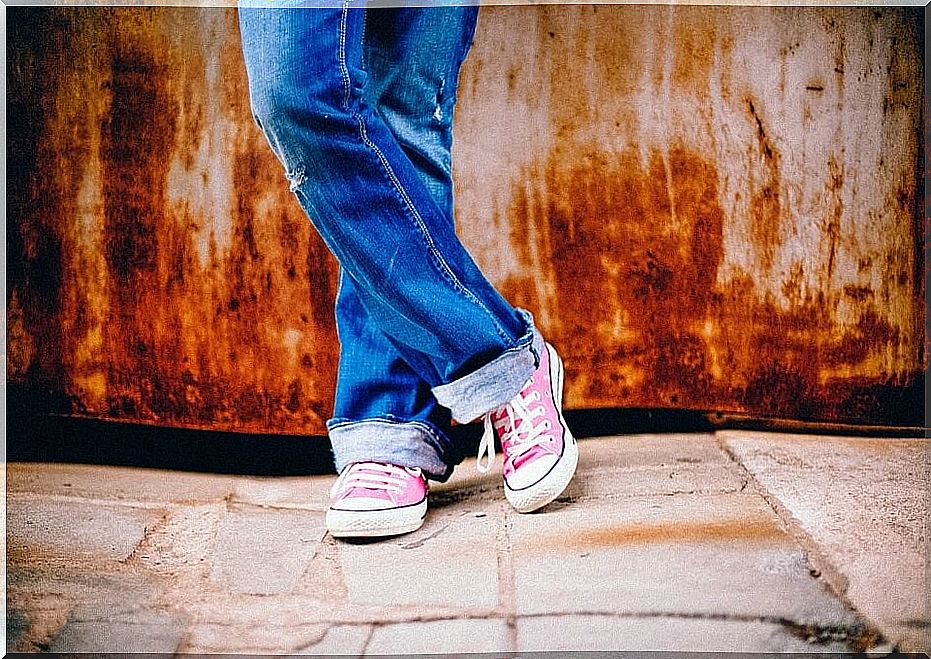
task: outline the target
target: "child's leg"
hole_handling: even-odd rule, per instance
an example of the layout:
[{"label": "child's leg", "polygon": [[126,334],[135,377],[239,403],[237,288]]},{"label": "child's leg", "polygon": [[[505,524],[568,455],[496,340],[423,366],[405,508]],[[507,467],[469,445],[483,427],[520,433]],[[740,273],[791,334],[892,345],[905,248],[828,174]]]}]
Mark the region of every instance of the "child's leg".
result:
[{"label": "child's leg", "polygon": [[[367,72],[366,99],[392,132],[446,218],[453,221],[451,164],[452,120],[459,69],[469,47],[475,27],[477,7],[444,7],[432,9],[395,8],[369,11],[366,20],[363,58]],[[353,462],[376,461],[421,468],[425,474],[443,481],[462,457],[446,436],[450,419],[449,410],[438,405],[428,383],[409,366],[402,353],[376,326],[360,300],[353,280],[341,272],[336,312],[341,348],[334,417],[328,424],[338,471]],[[441,379],[438,372],[432,381]]]},{"label": "child's leg", "polygon": [[438,204],[415,164],[410,145],[404,146],[366,96],[368,74],[363,65],[364,11],[345,7],[341,10],[301,9],[240,9],[240,17],[254,113],[284,167],[300,202],[339,261],[370,321],[388,338],[414,372],[432,388],[432,393],[459,421],[469,421],[513,399],[540,361],[542,342],[529,317],[508,305],[481,273],[456,236],[449,213]]}]

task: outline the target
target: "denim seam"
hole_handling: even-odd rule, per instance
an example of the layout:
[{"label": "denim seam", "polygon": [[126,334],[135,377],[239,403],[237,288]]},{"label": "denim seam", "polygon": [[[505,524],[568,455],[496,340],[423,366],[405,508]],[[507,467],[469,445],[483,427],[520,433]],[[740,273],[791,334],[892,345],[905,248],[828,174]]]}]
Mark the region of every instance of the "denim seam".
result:
[{"label": "denim seam", "polygon": [[351,80],[346,62],[346,49],[345,45],[348,19],[349,0],[344,0],[341,15],[339,27],[339,44],[338,61],[344,89],[343,109],[348,112],[351,95]]},{"label": "denim seam", "polygon": [[397,193],[401,198],[402,204],[406,207],[423,238],[434,263],[453,288],[482,310],[491,321],[499,335],[507,345],[514,346],[514,341],[483,302],[458,279],[439,251],[422,218],[382,152],[368,137],[363,117],[356,111],[350,110],[351,88],[351,79],[346,61],[345,44],[350,0],[344,0],[340,24],[339,47],[338,60],[345,89],[344,110],[355,118],[359,129],[359,135],[364,145],[376,155]]},{"label": "denim seam", "polygon": [[368,28],[368,22],[369,10],[363,11],[362,26],[362,40],[360,58],[362,70],[367,70],[367,65],[365,55],[366,47],[365,40]]}]

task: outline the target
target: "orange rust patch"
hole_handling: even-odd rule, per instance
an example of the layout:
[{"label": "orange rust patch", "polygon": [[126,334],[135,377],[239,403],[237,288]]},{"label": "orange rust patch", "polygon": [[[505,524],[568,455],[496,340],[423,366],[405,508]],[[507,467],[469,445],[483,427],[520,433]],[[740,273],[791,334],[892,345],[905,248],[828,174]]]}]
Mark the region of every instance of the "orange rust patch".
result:
[{"label": "orange rust patch", "polygon": [[[149,11],[69,8],[41,9],[13,16],[13,106],[23,125],[12,123],[15,189],[10,201],[17,209],[10,283],[22,305],[23,345],[34,343],[37,354],[21,370],[28,386],[57,395],[55,410],[169,425],[321,434],[330,409],[338,354],[332,308],[336,278],[336,266],[290,195],[281,169],[251,119],[235,12],[155,8]],[[88,173],[99,173],[102,205],[93,228],[103,240],[98,273],[80,270],[70,247],[84,239],[78,226],[77,189]],[[87,358],[92,373],[81,371],[73,364],[77,346],[94,326],[98,323],[103,347]],[[225,167],[233,170],[232,215],[223,202],[213,203]],[[220,70],[221,103],[204,103],[209,66]],[[86,106],[105,109],[99,123],[64,122],[61,117],[84,116]],[[217,160],[206,170],[195,166],[207,138]],[[103,407],[85,408],[90,382]],[[229,139],[216,141],[216,125],[229,126]],[[209,250],[206,265],[197,256],[199,239]],[[220,248],[212,234],[233,234]],[[186,186],[200,203],[184,203]],[[208,116],[218,108],[225,116]]]},{"label": "orange rust patch", "polygon": [[[556,159],[545,165],[542,173],[531,169],[528,178],[543,177],[548,198],[519,196],[508,214],[509,224],[525,236],[527,216],[544,217],[538,250],[547,254],[555,282],[560,319],[553,340],[569,354],[585,358],[565,360],[570,379],[585,373],[586,389],[573,394],[593,403],[615,395],[621,383],[616,364],[631,364],[651,375],[654,398],[670,404],[698,404],[711,385],[711,376],[705,363],[703,343],[692,321],[706,317],[722,252],[722,211],[718,203],[717,175],[712,165],[684,149],[674,148],[666,155],[654,150],[648,163],[642,164],[636,151],[611,156],[591,149],[587,158],[569,163]],[[621,345],[604,330],[591,329],[613,327],[616,308],[622,308],[642,341],[636,346]],[[665,236],[674,211],[680,232]],[[666,186],[668,166],[672,183],[671,189]]]},{"label": "orange rust patch", "polygon": [[672,40],[674,52],[672,79],[677,86],[690,90],[707,88],[714,60],[715,36],[715,26],[711,21],[703,22],[701,18],[702,13],[686,8],[677,8],[684,16],[692,19],[683,24],[677,25]]},{"label": "orange rust patch", "polygon": [[[635,150],[608,155],[589,145],[579,148],[586,157],[565,161],[559,148],[548,161],[528,169],[505,222],[522,241],[537,240],[535,250],[526,245],[518,249],[521,261],[552,273],[547,302],[559,315],[542,321],[550,337],[565,355],[568,406],[671,407],[739,412],[803,420],[844,420],[855,408],[858,420],[878,422],[892,418],[901,423],[917,414],[906,410],[920,387],[917,376],[906,389],[860,380],[824,380],[822,369],[860,365],[874,351],[898,345],[906,339],[874,310],[872,297],[861,289],[848,288],[843,295],[857,306],[858,321],[839,333],[830,300],[802,289],[804,266],[798,262],[783,285],[783,293],[792,304],[786,310],[757,294],[757,282],[749,276],[735,278],[721,286],[716,273],[724,255],[723,213],[718,200],[718,175],[713,164],[678,146],[665,153],[653,150],[644,164]],[[535,279],[513,275],[502,284],[503,293],[519,305],[537,309],[541,292]],[[776,234],[771,232],[759,246],[761,253],[773,248]],[[532,254],[541,254],[544,262],[533,264]]]}]

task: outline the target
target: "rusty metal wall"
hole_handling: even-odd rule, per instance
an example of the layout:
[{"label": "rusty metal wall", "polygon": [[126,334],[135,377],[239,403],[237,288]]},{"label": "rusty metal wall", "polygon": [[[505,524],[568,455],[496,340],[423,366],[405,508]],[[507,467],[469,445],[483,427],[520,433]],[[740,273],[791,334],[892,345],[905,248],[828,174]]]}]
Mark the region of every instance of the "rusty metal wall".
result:
[{"label": "rusty metal wall", "polygon": [[[457,217],[463,239],[511,302],[530,308],[566,358],[568,407],[660,407],[859,423],[920,424],[925,365],[920,9],[567,6],[483,7],[473,50],[463,71],[456,128]],[[337,345],[331,311],[336,265],[293,202],[279,168],[250,118],[234,10],[180,8],[11,8],[8,12],[8,382],[61,412],[166,425],[283,433],[321,433],[332,404]]]}]

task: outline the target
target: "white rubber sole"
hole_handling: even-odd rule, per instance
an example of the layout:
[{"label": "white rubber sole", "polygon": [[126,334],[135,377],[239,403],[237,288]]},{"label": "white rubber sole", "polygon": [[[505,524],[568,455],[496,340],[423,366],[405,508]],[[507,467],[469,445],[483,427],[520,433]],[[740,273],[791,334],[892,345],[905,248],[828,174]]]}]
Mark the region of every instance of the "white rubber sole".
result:
[{"label": "white rubber sole", "polygon": [[427,508],[426,499],[418,505],[386,510],[353,511],[329,509],[326,514],[326,527],[332,536],[341,538],[360,537],[358,538],[384,537],[405,534],[419,529],[424,524]]},{"label": "white rubber sole", "polygon": [[510,489],[505,480],[505,497],[518,512],[523,513],[533,512],[552,502],[567,488],[575,473],[579,458],[577,442],[566,426],[561,411],[562,407],[564,372],[562,361],[552,346],[545,344],[550,360],[550,376],[554,386],[554,400],[560,415],[560,420],[565,430],[563,454],[550,471],[534,485],[518,490]]}]

